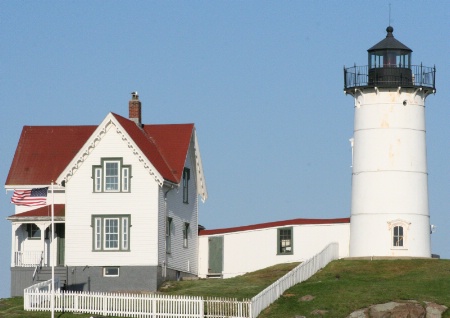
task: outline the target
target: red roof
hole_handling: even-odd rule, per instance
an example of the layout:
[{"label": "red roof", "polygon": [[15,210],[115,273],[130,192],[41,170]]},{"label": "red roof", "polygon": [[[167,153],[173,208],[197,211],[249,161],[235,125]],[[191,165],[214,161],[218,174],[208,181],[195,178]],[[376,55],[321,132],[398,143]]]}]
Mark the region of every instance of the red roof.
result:
[{"label": "red roof", "polygon": [[350,223],[350,218],[336,218],[334,219],[296,219],[280,221],[264,223],[245,226],[227,228],[207,230],[200,230],[198,235],[206,235],[221,234],[237,232],[262,229],[276,227],[295,225],[314,225],[331,224],[346,223]]},{"label": "red roof", "polygon": [[10,186],[19,185],[48,185],[57,178],[70,162],[97,127],[95,126],[24,126],[18,144],[5,184]]},{"label": "red roof", "polygon": [[[9,216],[8,218],[25,218],[46,217],[51,217],[51,205],[47,205],[42,207],[25,212]],[[54,207],[54,216],[57,217],[64,217],[65,215],[65,205],[63,204],[55,204]]]},{"label": "red roof", "polygon": [[[5,185],[9,186],[34,185],[48,185],[58,177],[94,132],[97,126],[24,126]],[[143,125],[143,129],[139,127],[133,121],[116,114],[112,114],[165,180],[176,183],[180,182],[194,126],[193,124],[153,125]]]}]

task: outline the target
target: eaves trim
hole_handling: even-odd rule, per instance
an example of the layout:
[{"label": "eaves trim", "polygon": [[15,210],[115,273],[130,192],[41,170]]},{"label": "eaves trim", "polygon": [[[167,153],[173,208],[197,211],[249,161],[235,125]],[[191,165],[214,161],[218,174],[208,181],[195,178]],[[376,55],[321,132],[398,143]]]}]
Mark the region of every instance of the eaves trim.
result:
[{"label": "eaves trim", "polygon": [[71,178],[82,165],[84,162],[93,151],[110,129],[115,129],[116,133],[120,135],[122,140],[127,143],[128,148],[132,150],[133,154],[136,155],[143,166],[161,187],[164,183],[164,179],[139,148],[125,130],[110,112],[103,121],[69,164],[60,175],[57,179],[57,184],[62,184],[63,181],[68,182]]}]

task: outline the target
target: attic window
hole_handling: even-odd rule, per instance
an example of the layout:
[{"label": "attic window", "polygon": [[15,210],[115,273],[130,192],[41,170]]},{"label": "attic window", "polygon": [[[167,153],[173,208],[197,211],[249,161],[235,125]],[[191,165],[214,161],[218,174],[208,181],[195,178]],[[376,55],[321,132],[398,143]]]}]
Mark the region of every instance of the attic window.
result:
[{"label": "attic window", "polygon": [[93,166],[93,173],[92,177],[93,181],[93,188],[94,192],[130,192],[131,165],[123,165],[123,158],[101,158],[101,164]]},{"label": "attic window", "polygon": [[190,169],[188,168],[184,168],[183,173],[183,181],[182,179],[183,185],[183,203],[189,203],[189,199],[188,201],[189,195],[189,189],[188,184],[189,186],[190,173]]}]

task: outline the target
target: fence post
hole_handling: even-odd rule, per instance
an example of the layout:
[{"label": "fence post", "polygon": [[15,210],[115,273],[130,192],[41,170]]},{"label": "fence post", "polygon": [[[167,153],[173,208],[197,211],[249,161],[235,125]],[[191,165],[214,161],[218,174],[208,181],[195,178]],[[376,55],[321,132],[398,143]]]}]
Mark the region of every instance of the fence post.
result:
[{"label": "fence post", "polygon": [[200,297],[199,302],[199,317],[202,318],[204,317],[204,297]]}]

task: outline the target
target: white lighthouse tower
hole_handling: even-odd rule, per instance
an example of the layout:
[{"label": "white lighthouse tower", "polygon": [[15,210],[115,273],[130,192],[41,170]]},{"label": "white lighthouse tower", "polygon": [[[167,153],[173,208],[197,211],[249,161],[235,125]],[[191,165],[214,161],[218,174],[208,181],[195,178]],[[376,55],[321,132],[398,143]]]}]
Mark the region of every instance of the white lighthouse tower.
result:
[{"label": "white lighthouse tower", "polygon": [[394,38],[393,28],[389,25],[386,38],[368,50],[368,66],[355,66],[344,69],[345,92],[354,96],[354,134],[351,140],[352,148],[352,189],[351,212],[350,257],[403,257],[431,257],[430,226],[428,203],[426,147],[425,100],[428,95],[435,92],[435,67],[427,67],[420,65],[411,65],[411,56],[412,50]]}]

